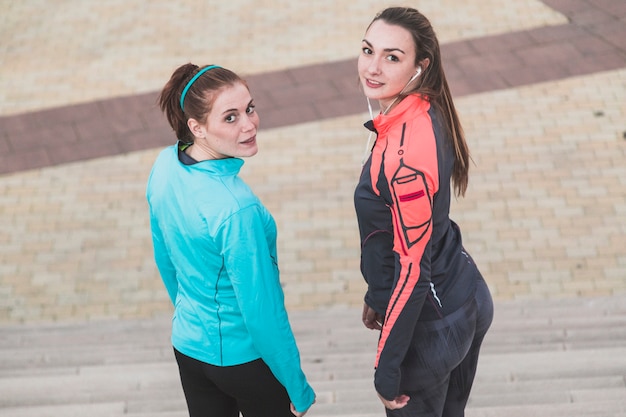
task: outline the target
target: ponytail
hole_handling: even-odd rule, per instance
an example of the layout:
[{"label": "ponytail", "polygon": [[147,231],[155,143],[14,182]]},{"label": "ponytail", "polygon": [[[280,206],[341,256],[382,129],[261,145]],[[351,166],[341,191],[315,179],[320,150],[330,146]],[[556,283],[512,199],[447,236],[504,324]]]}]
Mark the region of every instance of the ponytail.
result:
[{"label": "ponytail", "polygon": [[443,86],[441,101],[443,105],[441,111],[446,122],[446,127],[453,143],[456,158],[454,163],[452,175],[452,180],[456,196],[464,196],[468,186],[469,178],[469,163],[471,158],[468,146],[466,142],[464,132],[455,107],[452,98],[445,76],[442,70]]}]

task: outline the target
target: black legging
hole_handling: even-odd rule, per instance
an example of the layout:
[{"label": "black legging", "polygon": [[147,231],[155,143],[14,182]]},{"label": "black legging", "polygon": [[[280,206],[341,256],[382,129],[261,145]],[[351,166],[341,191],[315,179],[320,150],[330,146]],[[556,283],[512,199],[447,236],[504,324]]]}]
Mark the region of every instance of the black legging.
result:
[{"label": "black legging", "polygon": [[480,277],[478,281],[475,297],[455,312],[439,320],[418,323],[415,330],[412,343],[402,365],[401,393],[410,396],[409,404],[398,410],[386,410],[387,417],[463,417],[465,409],[476,372],[480,347],[493,318],[493,305],[491,296],[484,280]]},{"label": "black legging", "polygon": [[260,359],[240,365],[224,367],[210,365],[187,356],[174,349],[183,389],[186,399],[190,417],[238,417],[240,412],[245,417],[293,417],[290,408],[290,401],[285,389],[275,377],[265,363]]}]

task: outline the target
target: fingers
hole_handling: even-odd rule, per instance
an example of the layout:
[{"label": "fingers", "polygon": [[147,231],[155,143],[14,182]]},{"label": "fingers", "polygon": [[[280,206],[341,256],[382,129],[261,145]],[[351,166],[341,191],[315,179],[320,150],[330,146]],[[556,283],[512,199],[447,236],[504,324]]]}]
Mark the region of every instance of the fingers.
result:
[{"label": "fingers", "polygon": [[401,395],[395,398],[394,401],[396,404],[398,408],[402,408],[407,405],[410,399],[410,397],[406,395]]},{"label": "fingers", "polygon": [[294,403],[290,403],[290,410],[293,415],[297,417],[302,417],[306,414],[308,410],[307,410],[303,412],[298,412],[295,408],[293,404]]},{"label": "fingers", "polygon": [[365,322],[366,320],[367,315],[369,308],[369,307],[365,302],[363,306],[362,317],[362,321]]},{"label": "fingers", "polygon": [[362,316],[362,320],[366,328],[374,330],[382,330],[382,320],[381,316],[377,313],[370,307],[366,304],[364,304]]},{"label": "fingers", "polygon": [[379,397],[382,402],[386,408],[391,410],[398,409],[405,407],[410,399],[410,397],[406,395],[401,395],[397,397],[392,400],[387,400],[384,398],[379,394],[378,395]]},{"label": "fingers", "polygon": [[296,410],[292,402],[290,405],[290,410],[293,415],[297,417],[303,417],[306,412],[301,413],[297,411]]}]

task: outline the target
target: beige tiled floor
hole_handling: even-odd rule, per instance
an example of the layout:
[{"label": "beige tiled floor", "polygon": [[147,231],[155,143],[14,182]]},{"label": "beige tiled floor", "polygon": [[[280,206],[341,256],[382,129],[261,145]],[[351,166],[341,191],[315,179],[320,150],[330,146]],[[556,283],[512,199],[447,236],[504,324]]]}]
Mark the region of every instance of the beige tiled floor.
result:
[{"label": "beige tiled floor", "polygon": [[[475,162],[467,198],[454,205],[453,216],[461,225],[468,250],[474,255],[497,298],[535,298],[626,293],[626,124],[626,69],[466,97],[457,100]],[[382,4],[374,2],[315,2],[315,7],[287,1],[177,2],[109,1],[56,1],[54,9],[31,0],[19,2],[0,0],[0,60],[0,115],[158,89],[174,66],[185,60],[220,63],[250,73],[345,58],[353,54],[365,25]],[[102,317],[143,317],[170,309],[152,259],[143,187],[157,149],[123,155],[0,176],[0,322],[91,319]],[[261,153],[247,162],[243,174],[276,217],[279,227],[279,257],[288,306],[293,309],[342,304],[360,305],[364,285],[358,271],[358,239],[351,198],[367,136],[361,125],[365,118],[365,102],[363,114],[261,131]],[[419,3],[432,18],[442,42],[563,22],[564,18],[537,1],[506,2],[474,0],[462,6],[450,0]]]},{"label": "beige tiled floor", "polygon": [[[0,0],[0,116],[49,107],[158,90],[177,66],[189,61],[200,64],[217,63],[243,73],[250,74],[311,64],[345,59],[358,54],[361,37],[374,14],[385,7],[399,2],[366,0],[352,1],[320,0],[308,3],[283,0],[259,0],[209,1],[187,0],[172,1],[122,0],[58,0],[47,2],[32,0]],[[457,40],[567,22],[565,18],[536,0],[518,0],[502,6],[502,0],[405,1],[401,4],[420,8],[431,20],[442,43]]]},{"label": "beige tiled floor", "polygon": [[[598,295],[626,292],[626,182],[626,153],[620,124],[626,117],[625,70],[469,97],[457,100],[476,163],[468,195],[453,207],[453,216],[461,225],[467,247],[479,263],[496,297],[501,299]],[[144,316],[170,308],[152,262],[145,202],[143,196],[146,177],[157,149],[0,177],[0,213],[6,221],[0,240],[4,248],[0,257],[1,320],[19,320]],[[352,190],[359,172],[365,134],[360,126],[362,115],[263,131],[260,136],[261,152],[246,163],[243,174],[278,219],[281,269],[289,308],[309,308],[323,305],[360,303],[363,286],[358,270],[358,240],[352,204]]]}]

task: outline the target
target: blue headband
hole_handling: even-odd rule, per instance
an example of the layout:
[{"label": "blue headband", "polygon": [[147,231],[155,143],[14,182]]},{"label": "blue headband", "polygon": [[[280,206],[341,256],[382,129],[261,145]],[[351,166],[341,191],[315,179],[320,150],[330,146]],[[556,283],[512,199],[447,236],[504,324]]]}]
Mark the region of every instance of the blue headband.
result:
[{"label": "blue headband", "polygon": [[182,92],[180,100],[180,104],[181,110],[185,111],[184,110],[184,102],[186,95],[188,91],[192,85],[201,75],[210,70],[216,68],[220,68],[219,66],[215,65],[209,65],[198,72],[186,85]]}]

